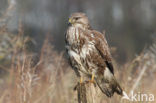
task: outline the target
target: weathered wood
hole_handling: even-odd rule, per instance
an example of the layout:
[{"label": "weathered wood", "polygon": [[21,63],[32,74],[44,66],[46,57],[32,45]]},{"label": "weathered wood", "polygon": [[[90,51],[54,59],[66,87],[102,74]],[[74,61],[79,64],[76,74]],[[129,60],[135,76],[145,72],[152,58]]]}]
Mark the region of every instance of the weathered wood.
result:
[{"label": "weathered wood", "polygon": [[86,92],[86,90],[85,83],[80,83],[82,84],[78,83],[76,87],[77,91],[78,103],[87,103]]},{"label": "weathered wood", "polygon": [[78,103],[100,103],[101,98],[100,100],[100,98],[102,93],[98,90],[100,89],[92,83],[80,83],[82,84],[78,83],[76,87],[78,100]]}]

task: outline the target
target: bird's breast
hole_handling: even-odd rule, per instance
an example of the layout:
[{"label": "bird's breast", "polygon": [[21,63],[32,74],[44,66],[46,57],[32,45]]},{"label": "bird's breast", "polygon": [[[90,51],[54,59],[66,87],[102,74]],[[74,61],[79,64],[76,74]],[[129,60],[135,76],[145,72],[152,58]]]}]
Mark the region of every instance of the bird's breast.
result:
[{"label": "bird's breast", "polygon": [[66,35],[66,39],[69,45],[76,45],[74,46],[79,45],[80,42],[79,37],[79,33],[80,33],[78,28],[71,26],[72,27],[68,27],[67,34]]},{"label": "bird's breast", "polygon": [[90,56],[90,53],[94,51],[95,49],[94,43],[91,41],[86,42],[83,46],[82,46],[80,54],[83,58],[86,58],[86,56]]}]

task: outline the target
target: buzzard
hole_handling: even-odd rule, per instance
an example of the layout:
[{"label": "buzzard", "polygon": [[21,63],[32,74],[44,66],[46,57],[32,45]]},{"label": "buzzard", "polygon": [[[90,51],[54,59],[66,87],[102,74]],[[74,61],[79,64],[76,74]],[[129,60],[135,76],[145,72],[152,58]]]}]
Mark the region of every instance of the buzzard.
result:
[{"label": "buzzard", "polygon": [[88,17],[83,13],[73,13],[70,17],[68,23],[69,21],[69,25],[66,34],[65,33],[66,48],[69,59],[69,61],[72,67],[76,74],[80,79],[80,83],[82,83],[84,78],[90,78],[89,82],[96,83],[104,94],[109,97],[113,96],[113,95],[115,92],[120,95],[123,93],[121,88],[119,84],[116,80],[114,74],[114,69],[112,63],[112,59],[108,45],[106,40],[103,34],[97,31],[92,29],[89,23]]}]

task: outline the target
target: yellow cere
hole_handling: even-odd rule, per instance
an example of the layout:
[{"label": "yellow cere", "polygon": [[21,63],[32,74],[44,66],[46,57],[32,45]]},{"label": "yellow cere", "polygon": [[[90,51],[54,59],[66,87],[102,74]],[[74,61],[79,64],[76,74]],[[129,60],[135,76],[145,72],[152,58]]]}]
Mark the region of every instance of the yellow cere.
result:
[{"label": "yellow cere", "polygon": [[72,21],[70,17],[68,21],[70,24]]}]

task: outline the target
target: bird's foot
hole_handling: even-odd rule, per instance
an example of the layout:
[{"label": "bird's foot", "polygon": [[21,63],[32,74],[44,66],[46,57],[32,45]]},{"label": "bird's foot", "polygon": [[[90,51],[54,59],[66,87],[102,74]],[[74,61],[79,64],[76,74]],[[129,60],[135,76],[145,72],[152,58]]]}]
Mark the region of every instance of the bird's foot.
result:
[{"label": "bird's foot", "polygon": [[86,81],[84,82],[87,83],[93,83],[96,88],[96,83],[94,79],[95,75],[93,73],[91,79],[92,80]]},{"label": "bird's foot", "polygon": [[93,83],[96,88],[96,82],[91,80],[88,81],[85,81],[86,84],[92,83],[91,84]]},{"label": "bird's foot", "polygon": [[81,85],[85,84],[85,82],[84,82],[82,77],[80,77],[80,81],[75,85],[74,90],[74,91],[77,90],[78,86]]},{"label": "bird's foot", "polygon": [[91,83],[95,83],[95,81],[94,80],[90,80],[87,82]]}]

